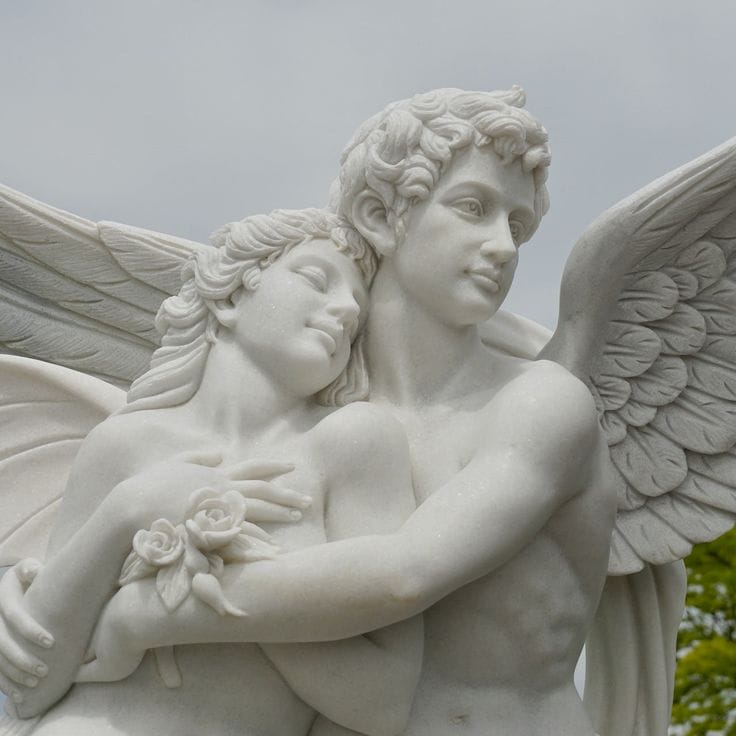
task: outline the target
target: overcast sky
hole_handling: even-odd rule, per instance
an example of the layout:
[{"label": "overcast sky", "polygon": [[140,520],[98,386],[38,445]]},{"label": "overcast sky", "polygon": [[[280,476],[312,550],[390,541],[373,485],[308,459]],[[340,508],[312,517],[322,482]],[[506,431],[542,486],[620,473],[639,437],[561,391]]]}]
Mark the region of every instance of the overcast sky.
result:
[{"label": "overcast sky", "polygon": [[313,0],[301,2],[162,0],[55,0],[0,3],[0,52],[3,74],[0,122],[0,181],[40,199],[89,218],[115,220],[202,240],[221,223],[275,208],[324,205],[340,151],[358,124],[392,100],[443,85],[488,90],[520,83],[528,92],[528,108],[541,119],[550,133],[553,155],[550,183],[552,208],[534,240],[524,248],[516,283],[507,306],[552,327],[556,321],[558,285],[566,254],[586,225],[609,205],[661,174],[736,134],[736,105],[733,39],[736,5],[730,0],[595,3],[585,0],[566,2],[470,2]]},{"label": "overcast sky", "polygon": [[736,7],[732,0],[618,0],[608,3],[580,0],[492,2],[409,0],[204,1],[200,0],[7,0],[0,4],[0,181],[37,198],[91,219],[116,220],[203,241],[222,223],[276,207],[323,206],[342,148],[358,124],[390,101],[439,86],[494,90],[519,82],[528,92],[528,107],[549,129],[553,154],[550,184],[552,208],[532,242],[525,247],[508,307],[553,328],[557,312],[558,285],[566,255],[585,226],[604,209],[647,182],[736,134],[736,54],[733,47]]}]

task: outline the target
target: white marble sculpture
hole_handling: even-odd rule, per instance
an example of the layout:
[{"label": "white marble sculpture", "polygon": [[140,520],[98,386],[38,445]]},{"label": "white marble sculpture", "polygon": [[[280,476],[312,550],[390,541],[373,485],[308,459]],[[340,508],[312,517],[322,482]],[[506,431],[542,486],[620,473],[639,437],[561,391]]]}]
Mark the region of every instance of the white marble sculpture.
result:
[{"label": "white marble sculpture", "polygon": [[[546,210],[547,137],[516,88],[502,93],[430,92],[392,105],[362,126],[344,153],[328,210],[282,211],[237,222],[215,233],[213,248],[129,227],[85,221],[4,189],[0,201],[0,339],[11,354],[0,363],[4,432],[1,561],[18,563],[0,583],[0,681],[18,717],[0,723],[0,734],[395,734],[439,736],[458,730],[477,735],[664,736],[669,718],[675,638],[684,596],[683,556],[696,544],[726,532],[736,520],[736,403],[736,145],[734,140],[650,185],[605,213],[584,233],[567,263],[558,328],[553,336],[499,309],[514,276],[520,245],[531,237]],[[573,687],[573,669],[585,641],[589,652],[585,707]]]}]

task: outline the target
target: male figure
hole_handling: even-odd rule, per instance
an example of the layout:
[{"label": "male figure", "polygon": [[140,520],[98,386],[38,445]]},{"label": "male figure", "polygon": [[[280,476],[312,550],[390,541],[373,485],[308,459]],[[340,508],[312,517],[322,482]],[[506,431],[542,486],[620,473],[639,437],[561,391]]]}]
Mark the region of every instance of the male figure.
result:
[{"label": "male figure", "polygon": [[[247,619],[221,618],[190,600],[172,616],[163,612],[150,585],[127,585],[112,602],[97,639],[99,662],[86,673],[102,677],[106,661],[122,662],[124,650],[193,641],[306,641],[351,636],[425,611],[426,631],[423,671],[406,735],[445,736],[458,728],[469,734],[592,736],[593,730],[573,685],[573,671],[605,579],[616,493],[606,479],[607,457],[589,390],[557,364],[519,359],[482,345],[479,328],[497,311],[512,281],[520,244],[531,236],[546,208],[545,171],[549,158],[545,132],[522,108],[521,91],[493,95],[442,90],[393,105],[360,129],[343,158],[338,210],[383,257],[373,286],[366,338],[372,401],[388,407],[402,423],[409,438],[419,508],[396,533],[341,541],[225,571],[223,586],[230,601],[249,612]],[[133,607],[138,608],[135,628],[118,638]]]}]

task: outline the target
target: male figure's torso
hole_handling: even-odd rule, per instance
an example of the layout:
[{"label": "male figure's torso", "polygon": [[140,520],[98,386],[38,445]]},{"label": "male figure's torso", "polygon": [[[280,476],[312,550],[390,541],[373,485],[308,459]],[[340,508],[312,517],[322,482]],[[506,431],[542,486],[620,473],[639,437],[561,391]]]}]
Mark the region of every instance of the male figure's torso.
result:
[{"label": "male figure's torso", "polygon": [[[444,598],[425,612],[425,644],[423,670],[406,736],[446,736],[451,733],[509,736],[589,736],[593,733],[573,684],[573,672],[605,578],[613,512],[613,494],[602,478],[603,466],[590,486],[576,495],[557,511],[531,543],[500,568]],[[452,401],[417,409],[403,408],[393,410],[408,432],[417,498],[419,504],[464,467],[483,442],[485,428],[505,419],[497,413],[493,399],[501,389],[514,391],[514,380],[536,366],[528,361],[504,359],[488,377],[484,391],[476,388]],[[493,478],[489,478],[489,492],[493,493]]]}]

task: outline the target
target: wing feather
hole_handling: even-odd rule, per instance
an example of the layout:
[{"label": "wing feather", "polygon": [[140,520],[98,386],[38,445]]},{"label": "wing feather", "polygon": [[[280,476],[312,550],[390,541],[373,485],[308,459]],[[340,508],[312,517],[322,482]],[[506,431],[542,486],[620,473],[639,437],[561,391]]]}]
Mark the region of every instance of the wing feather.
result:
[{"label": "wing feather", "polygon": [[97,379],[62,367],[20,357],[0,356],[0,421],[4,430],[0,435],[0,565],[11,564],[25,556],[42,557],[53,522],[54,514],[64,489],[71,465],[82,441],[92,428],[125,404],[125,392]]},{"label": "wing feather", "polygon": [[160,339],[153,323],[162,300],[179,290],[181,266],[195,251],[210,247],[179,238],[108,222],[98,224],[42,203],[6,187],[0,187],[0,350],[55,362],[127,385],[144,371]]},{"label": "wing feather", "polygon": [[736,143],[735,139],[664,177],[609,210],[584,233],[568,262],[562,289],[560,326],[540,357],[556,359],[586,382],[596,400],[613,464],[622,479],[618,492],[619,510],[613,535],[609,571],[613,575],[639,571],[645,563],[664,564],[688,554],[693,544],[713,539],[733,526],[736,516],[736,297]]}]

